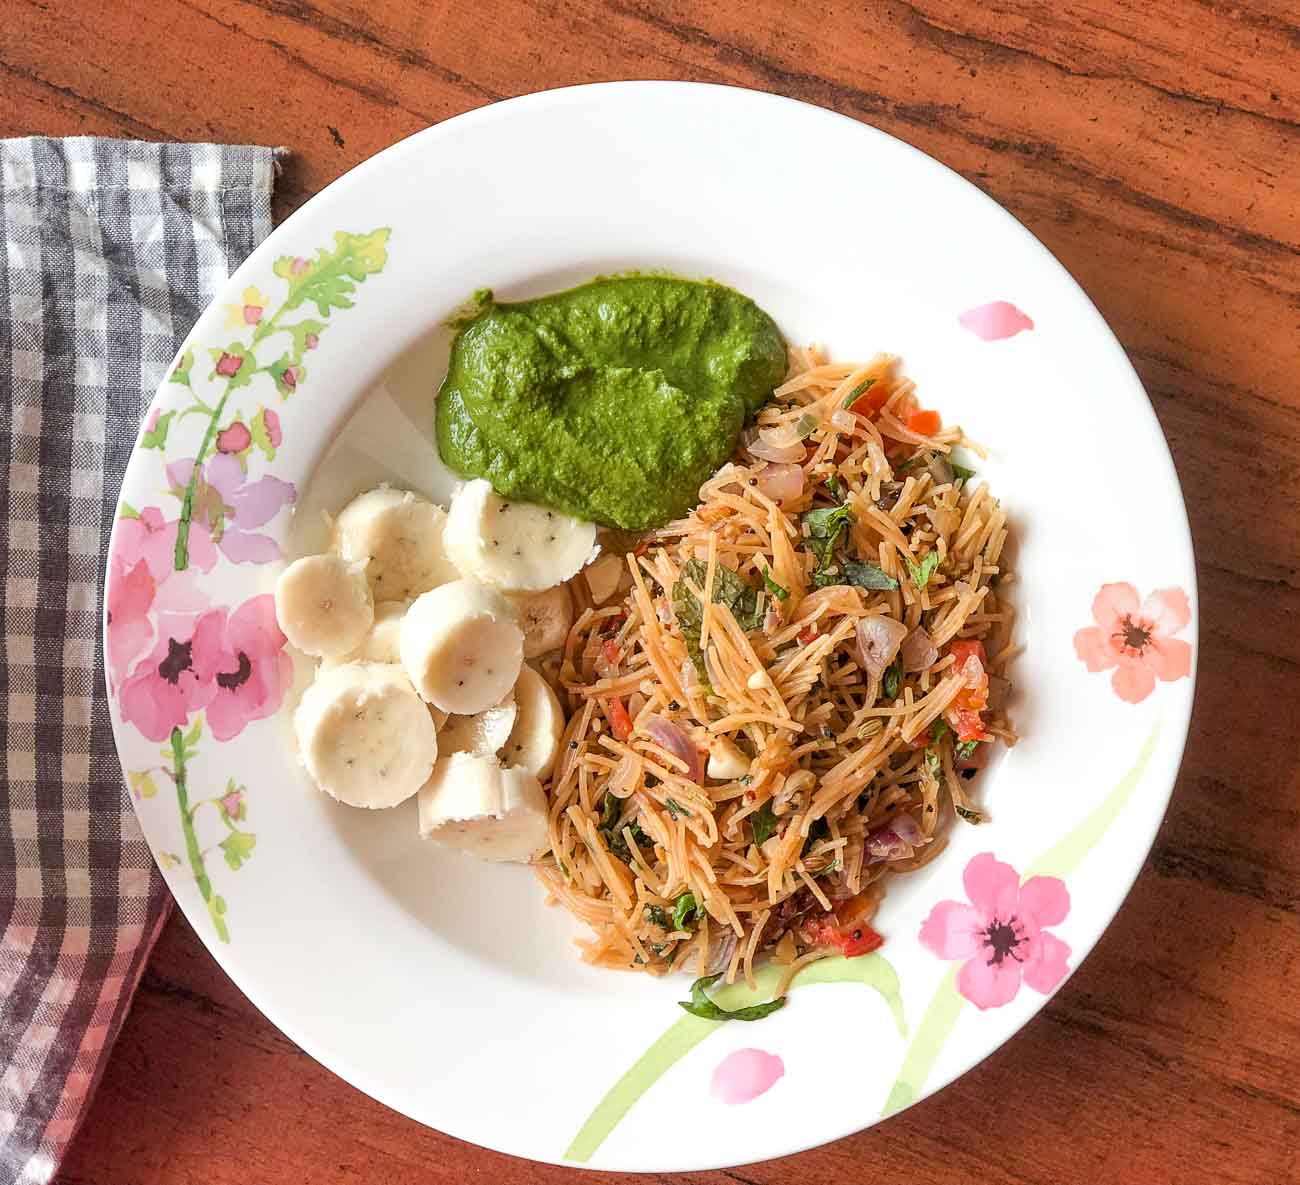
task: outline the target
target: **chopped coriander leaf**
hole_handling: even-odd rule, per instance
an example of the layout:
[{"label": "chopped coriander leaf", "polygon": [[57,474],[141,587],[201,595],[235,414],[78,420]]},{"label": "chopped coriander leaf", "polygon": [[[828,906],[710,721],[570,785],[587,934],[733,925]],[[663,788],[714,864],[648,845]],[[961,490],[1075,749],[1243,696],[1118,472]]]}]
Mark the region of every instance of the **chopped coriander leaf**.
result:
[{"label": "chopped coriander leaf", "polygon": [[670,921],[666,911],[662,906],[650,904],[645,906],[645,916],[650,923],[666,931],[670,928]]},{"label": "chopped coriander leaf", "polygon": [[935,744],[939,743],[949,730],[947,723],[941,717],[936,719],[932,727],[932,736]]},{"label": "chopped coriander leaf", "polygon": [[691,1001],[679,1001],[679,1006],[691,1014],[707,1020],[720,1021],[738,1020],[743,1021],[756,1021],[778,1010],[785,1005],[787,997],[782,996],[768,1002],[733,1010],[723,1009],[708,997],[705,990],[722,978],[720,973],[695,980],[691,987]]},{"label": "chopped coriander leaf", "polygon": [[764,569],[763,574],[765,586],[769,592],[778,600],[786,600],[789,596],[789,590],[774,580],[771,575],[769,569]]},{"label": "chopped coriander leaf", "polygon": [[776,817],[772,810],[770,802],[764,802],[761,807],[750,815],[750,820],[756,845],[761,847],[776,830],[777,822]]},{"label": "chopped coriander leaf", "polygon": [[899,587],[898,581],[886,573],[878,566],[869,562],[849,561],[844,564],[846,583],[868,590],[893,590]]},{"label": "chopped coriander leaf", "polygon": [[898,698],[901,689],[903,674],[903,661],[900,654],[886,671],[882,683],[882,690],[885,697],[892,700]]},{"label": "chopped coriander leaf", "polygon": [[984,817],[981,812],[959,806],[954,807],[958,815],[964,820],[969,823],[978,825],[984,821]]},{"label": "chopped coriander leaf", "polygon": [[671,818],[675,820],[683,815],[689,815],[691,813],[670,797],[665,798],[665,805],[670,814]]},{"label": "chopped coriander leaf", "polygon": [[621,800],[611,793],[607,792],[602,801],[602,808],[599,829],[603,831],[608,831],[613,829],[621,812]]},{"label": "chopped coriander leaf", "polygon": [[838,500],[841,499],[841,484],[837,475],[833,473],[826,478],[825,484],[832,496]]},{"label": "chopped coriander leaf", "polygon": [[953,472],[956,479],[967,481],[975,476],[975,470],[966,467],[949,460],[949,465]]},{"label": "chopped coriander leaf", "polygon": [[911,578],[918,590],[925,588],[939,563],[938,549],[934,549],[927,554],[919,564],[914,563],[910,557],[904,557]]}]

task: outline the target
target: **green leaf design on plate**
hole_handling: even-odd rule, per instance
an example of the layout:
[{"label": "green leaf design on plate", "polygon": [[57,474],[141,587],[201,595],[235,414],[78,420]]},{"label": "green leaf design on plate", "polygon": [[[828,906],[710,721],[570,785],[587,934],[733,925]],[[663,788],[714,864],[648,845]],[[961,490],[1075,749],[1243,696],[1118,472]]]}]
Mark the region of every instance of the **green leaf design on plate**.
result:
[{"label": "green leaf design on plate", "polygon": [[328,316],[331,309],[351,308],[357,283],[382,270],[387,260],[386,244],[390,233],[389,228],[381,228],[366,234],[357,235],[341,231],[335,233],[335,248],[331,251],[321,247],[313,261],[298,257],[280,257],[273,266],[274,273],[289,283],[289,294],[284,305],[285,310],[296,308],[306,302],[314,303],[321,316]]},{"label": "green leaf design on plate", "polygon": [[233,870],[238,870],[251,856],[256,843],[256,836],[251,833],[233,830],[219,844],[223,852],[227,865]]},{"label": "green leaf design on plate", "polygon": [[142,434],[140,444],[144,448],[161,450],[165,447],[170,426],[176,412],[172,410],[159,415],[152,428]]},{"label": "green leaf design on plate", "polygon": [[[587,1162],[636,1102],[661,1078],[666,1071],[725,1023],[684,1014],[661,1035],[602,1098],[564,1153],[565,1159],[580,1163]],[[795,980],[799,988],[818,983],[857,982],[879,991],[889,1008],[901,1035],[906,1033],[899,981],[893,966],[881,955],[875,953],[854,959],[828,958],[812,963]],[[724,988],[713,997],[719,1006],[727,1010],[753,1005],[769,999],[784,969],[770,965],[757,972],[755,990],[741,983]]]},{"label": "green leaf design on plate", "polygon": [[[882,1117],[895,1113],[918,1098],[966,1003],[955,987],[960,963],[954,963],[945,974],[931,999],[882,1109]],[[1153,754],[1162,725],[1158,719],[1132,767],[1099,805],[1023,874],[1022,882],[1042,874],[1065,878],[1092,851],[1132,796]]]}]

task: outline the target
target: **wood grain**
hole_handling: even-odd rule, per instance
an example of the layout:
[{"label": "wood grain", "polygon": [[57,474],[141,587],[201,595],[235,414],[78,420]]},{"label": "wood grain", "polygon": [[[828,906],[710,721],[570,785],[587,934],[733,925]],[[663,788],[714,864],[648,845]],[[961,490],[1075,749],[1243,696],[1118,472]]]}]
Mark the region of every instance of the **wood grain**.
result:
[{"label": "wood grain", "polygon": [[[1197,707],[1183,775],[1150,861],[1121,915],[1079,972],[1023,1034],[948,1090],[872,1131],[789,1160],[679,1178],[699,1183],[908,1181],[913,1183],[1216,1182],[1270,1185],[1296,1180],[1300,1128],[1300,750],[1300,169],[1300,13],[1292,3],[1169,0],[1013,3],[1009,0],[805,5],[741,0],[490,3],[405,0],[121,0],[114,4],[6,0],[0,43],[0,135],[88,133],[287,144],[295,151],[278,195],[281,215],[376,150],[430,123],[508,95],[595,79],[661,77],[729,82],[781,92],[872,122],[953,166],[1012,211],[1061,259],[1094,298],[1136,364],[1171,443],[1186,493],[1198,551],[1203,634]],[[281,1037],[223,976],[179,918],[166,931],[62,1179],[66,1185],[561,1181],[575,1174],[486,1153],[398,1118],[333,1077]]]}]

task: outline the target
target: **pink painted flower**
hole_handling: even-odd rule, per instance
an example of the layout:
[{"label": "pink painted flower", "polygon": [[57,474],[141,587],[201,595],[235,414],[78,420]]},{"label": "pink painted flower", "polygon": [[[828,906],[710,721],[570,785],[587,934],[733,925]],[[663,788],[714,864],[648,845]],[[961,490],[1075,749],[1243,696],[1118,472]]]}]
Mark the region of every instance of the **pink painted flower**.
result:
[{"label": "pink painted flower", "polygon": [[746,1048],[733,1051],[715,1069],[711,1080],[710,1093],[724,1103],[733,1104],[749,1102],[768,1091],[785,1073],[784,1061],[778,1056],[756,1048]]},{"label": "pink painted flower", "polygon": [[214,671],[200,660],[201,655],[215,646],[224,622],[225,610],[211,610],[191,622],[182,618],[161,631],[154,649],[122,684],[118,700],[123,719],[134,726],[150,741],[165,742],[173,728],[186,726],[191,715],[207,706],[215,690]]},{"label": "pink painted flower", "polygon": [[217,361],[215,367],[216,374],[225,377],[235,377],[242,367],[244,360],[241,356],[223,352]]},{"label": "pink painted flower", "polygon": [[290,264],[290,271],[295,275],[300,275],[306,272],[310,266],[309,261],[303,257],[295,257]]},{"label": "pink painted flower", "polygon": [[976,855],[965,868],[963,882],[970,904],[949,900],[938,903],[920,928],[919,942],[942,960],[965,960],[956,980],[959,992],[982,1010],[1008,1004],[1018,992],[1022,982],[1039,993],[1049,994],[1067,975],[1070,947],[1046,929],[1062,922],[1069,912],[1070,898],[1064,882],[1055,877],[1035,876],[1021,885],[1019,874],[1011,866],[1000,862],[989,852]]},{"label": "pink painted flower", "polygon": [[264,408],[262,414],[267,435],[273,448],[279,448],[283,440],[280,419],[277,412],[269,408]]},{"label": "pink painted flower", "polygon": [[315,333],[309,333],[304,337],[304,342],[307,349],[316,349],[319,343],[319,336]]},{"label": "pink painted flower", "polygon": [[285,386],[291,389],[296,388],[299,378],[299,368],[293,365],[290,365],[285,367],[281,375],[281,380]]},{"label": "pink painted flower", "polygon": [[[270,476],[251,481],[236,457],[219,453],[206,462],[195,486],[193,522],[205,527],[227,558],[237,563],[265,563],[280,557],[280,549],[271,536],[255,533],[297,497],[293,484]],[[186,459],[167,466],[167,474],[174,491],[183,491],[189,484],[194,468],[193,459]]]},{"label": "pink painted flower", "polygon": [[228,792],[218,800],[222,812],[233,821],[239,821],[244,817],[245,809],[245,789],[234,787],[233,782],[229,784]]},{"label": "pink painted flower", "polygon": [[1139,703],[1152,693],[1157,680],[1172,681],[1190,676],[1192,649],[1189,643],[1171,636],[1189,625],[1191,615],[1188,597],[1180,588],[1158,589],[1140,603],[1137,590],[1129,583],[1104,584],[1092,603],[1095,626],[1079,630],[1074,636],[1075,651],[1091,673],[1115,668],[1110,682],[1114,691],[1124,702]]},{"label": "pink painted flower", "polygon": [[143,431],[146,435],[156,429],[162,411],[161,407],[154,407],[147,416],[143,427]]},{"label": "pink painted flower", "polygon": [[107,603],[107,636],[106,641],[110,689],[115,688],[127,674],[131,665],[151,644],[154,631],[149,615],[156,594],[156,584],[145,561],[141,558],[130,567],[117,568],[111,565],[106,595]]},{"label": "pink painted flower", "polygon": [[240,421],[235,421],[216,435],[216,449],[221,453],[236,455],[240,454],[248,450],[252,443],[252,434],[248,427]]},{"label": "pink painted flower", "polygon": [[260,324],[268,301],[254,285],[244,289],[241,302],[224,306],[226,310],[226,328],[236,330]]},{"label": "pink painted flower", "polygon": [[211,671],[214,687],[207,705],[207,722],[214,737],[221,742],[238,735],[249,722],[267,717],[277,711],[293,678],[292,660],[283,652],[287,640],[277,625],[273,595],[265,594],[246,601],[227,618],[222,610],[219,628],[195,637],[193,657],[196,668]]},{"label": "pink painted flower", "polygon": [[107,640],[108,678],[111,689],[120,686],[135,662],[151,647],[155,634],[155,618],[167,628],[180,619],[191,621],[208,606],[197,584],[197,574],[212,570],[218,554],[209,533],[203,524],[193,524],[189,541],[190,570],[179,573],[173,570],[178,523],[166,521],[158,507],[147,507],[136,516],[119,518],[107,575]]},{"label": "pink painted flower", "polygon": [[966,310],[958,316],[961,326],[986,341],[1002,340],[1034,328],[1034,321],[1013,304],[1006,301],[995,301]]}]

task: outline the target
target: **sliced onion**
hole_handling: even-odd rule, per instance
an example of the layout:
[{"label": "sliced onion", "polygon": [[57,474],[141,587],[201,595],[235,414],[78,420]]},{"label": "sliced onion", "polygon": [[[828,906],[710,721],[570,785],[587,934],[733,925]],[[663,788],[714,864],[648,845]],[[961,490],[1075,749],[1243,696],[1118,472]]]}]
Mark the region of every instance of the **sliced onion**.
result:
[{"label": "sliced onion", "polygon": [[892,618],[880,616],[868,616],[859,620],[856,629],[858,657],[864,669],[871,676],[880,677],[893,661],[907,632],[906,626]]},{"label": "sliced onion", "polygon": [[756,459],[777,463],[799,463],[807,457],[807,451],[801,443],[781,448],[765,445],[759,440],[746,447],[749,454]]},{"label": "sliced onion", "polygon": [[890,825],[899,838],[909,845],[914,847],[920,845],[924,839],[922,829],[913,816],[907,813],[903,813],[891,819]]},{"label": "sliced onion", "polygon": [[857,426],[857,417],[851,412],[844,409],[836,409],[830,417],[831,424],[841,432],[854,432]]},{"label": "sliced onion", "polygon": [[687,735],[674,723],[658,715],[651,715],[642,726],[642,730],[664,750],[680,758],[687,766],[687,777],[692,781],[701,782],[703,774],[703,762],[699,751]]},{"label": "sliced onion", "polygon": [[911,816],[905,813],[895,817],[888,823],[867,834],[865,844],[866,864],[873,864],[910,857],[914,847],[922,843],[923,835],[919,826]]},{"label": "sliced onion", "polygon": [[955,481],[955,473],[948,459],[942,454],[935,454],[931,458],[926,467],[936,487],[951,484]]},{"label": "sliced onion", "polygon": [[769,637],[779,632],[783,624],[783,619],[779,610],[774,606],[768,608],[765,615],[763,623],[763,633]]},{"label": "sliced onion", "polygon": [[802,494],[804,487],[804,470],[798,464],[782,463],[769,463],[759,473],[757,478],[758,486],[762,493],[774,501],[781,502],[793,501]]},{"label": "sliced onion", "polygon": [[927,669],[938,660],[938,652],[927,632],[919,627],[908,634],[901,647],[904,673],[912,673]]},{"label": "sliced onion", "polygon": [[698,687],[700,683],[698,671],[693,661],[688,658],[683,661],[679,671],[684,689],[689,691]]},{"label": "sliced onion", "polygon": [[619,761],[606,784],[606,789],[617,798],[624,799],[630,796],[636,785],[635,775],[640,762],[633,756],[625,754]]},{"label": "sliced onion", "polygon": [[[731,927],[720,927],[715,925],[711,927],[710,937],[716,939],[710,943],[710,950],[704,973],[708,975],[723,973],[728,969],[737,945],[737,936]],[[722,932],[717,935],[713,934],[716,929]]]}]

